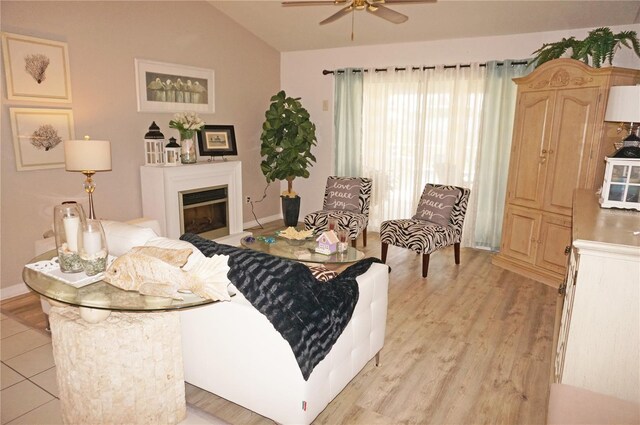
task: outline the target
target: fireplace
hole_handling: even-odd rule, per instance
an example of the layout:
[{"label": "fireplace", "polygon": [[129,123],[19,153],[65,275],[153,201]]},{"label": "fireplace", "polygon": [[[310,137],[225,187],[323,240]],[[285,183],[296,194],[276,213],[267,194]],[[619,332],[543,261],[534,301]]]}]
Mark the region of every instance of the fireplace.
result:
[{"label": "fireplace", "polygon": [[[159,166],[147,165],[141,166],[142,209],[145,217],[158,220],[163,236],[176,239],[182,234],[188,231],[201,234],[204,238],[213,239],[220,243],[238,246],[242,237],[252,234],[243,230],[242,203],[242,178],[241,163],[237,161],[227,161],[223,162],[199,162],[195,164],[175,166]],[[204,228],[203,232],[190,230],[192,224],[199,229]]]},{"label": "fireplace", "polygon": [[215,239],[229,234],[228,219],[228,187],[225,185],[216,187],[202,188],[179,192],[180,221],[181,233],[194,233],[208,239]]}]

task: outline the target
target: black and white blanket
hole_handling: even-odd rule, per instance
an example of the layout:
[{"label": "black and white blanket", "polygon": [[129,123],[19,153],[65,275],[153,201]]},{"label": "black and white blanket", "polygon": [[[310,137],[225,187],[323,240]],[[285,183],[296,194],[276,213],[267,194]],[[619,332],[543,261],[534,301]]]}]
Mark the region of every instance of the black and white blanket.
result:
[{"label": "black and white blanket", "polygon": [[229,271],[228,278],[256,309],[266,316],[275,328],[290,345],[305,380],[307,380],[314,368],[328,353],[350,320],[359,296],[356,277],[366,272],[372,263],[381,261],[375,258],[368,258],[355,263],[329,282],[322,282],[315,279],[308,267],[300,263],[283,259],[264,253],[217,243],[193,234],[186,233],[180,238],[191,243],[206,256],[221,254],[229,256]]}]

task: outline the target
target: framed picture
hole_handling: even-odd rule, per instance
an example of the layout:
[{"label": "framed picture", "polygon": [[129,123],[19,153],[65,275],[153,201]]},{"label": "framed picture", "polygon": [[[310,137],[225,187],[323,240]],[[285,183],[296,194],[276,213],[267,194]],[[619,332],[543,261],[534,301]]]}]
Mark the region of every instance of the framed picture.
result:
[{"label": "framed picture", "polygon": [[64,168],[64,154],[63,141],[75,139],[72,109],[15,108],[9,108],[14,145],[16,165],[18,171],[57,168]]},{"label": "framed picture", "polygon": [[164,63],[147,60],[135,59],[136,84],[138,112],[182,112],[191,111],[203,113],[211,113],[215,112],[214,103],[214,70]]},{"label": "framed picture", "polygon": [[12,100],[20,100],[68,103],[72,101],[68,55],[66,43],[8,33],[2,33],[2,42],[5,68],[7,99]]},{"label": "framed picture", "polygon": [[198,143],[200,156],[228,156],[237,155],[237,149],[234,129],[234,125],[205,125],[198,133]]}]

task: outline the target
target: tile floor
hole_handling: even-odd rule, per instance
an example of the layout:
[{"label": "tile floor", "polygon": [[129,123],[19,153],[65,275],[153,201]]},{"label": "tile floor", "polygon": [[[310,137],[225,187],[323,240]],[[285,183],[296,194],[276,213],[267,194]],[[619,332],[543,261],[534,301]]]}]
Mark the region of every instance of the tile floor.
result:
[{"label": "tile floor", "polygon": [[51,340],[49,336],[25,326],[0,312],[0,368],[0,397],[2,404],[0,411],[0,424],[44,424],[51,425],[63,423],[60,412]]},{"label": "tile floor", "polygon": [[[53,425],[62,424],[57,388],[55,367],[50,336],[22,324],[0,312],[0,359],[1,363],[0,376],[0,424]],[[212,424],[222,425],[227,422],[187,405],[187,418],[179,425]]]}]

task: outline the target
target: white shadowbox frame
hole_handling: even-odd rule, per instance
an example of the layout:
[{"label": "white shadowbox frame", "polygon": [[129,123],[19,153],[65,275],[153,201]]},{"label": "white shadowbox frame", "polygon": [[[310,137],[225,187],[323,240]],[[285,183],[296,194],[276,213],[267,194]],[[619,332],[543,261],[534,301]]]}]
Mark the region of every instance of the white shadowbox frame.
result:
[{"label": "white shadowbox frame", "polygon": [[141,59],[135,59],[137,102],[138,112],[186,112],[215,113],[214,87],[214,71],[210,69],[198,68],[189,66],[159,62]]},{"label": "white shadowbox frame", "polygon": [[72,109],[19,108],[9,108],[12,128],[16,165],[18,171],[60,168],[64,168],[64,152],[63,141],[75,139]]},{"label": "white shadowbox frame", "polygon": [[67,43],[9,33],[2,33],[3,58],[5,65],[6,86],[7,98],[11,100],[22,100],[44,102],[71,103],[72,98],[71,94],[70,73]]}]

